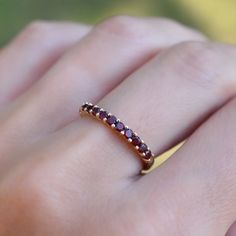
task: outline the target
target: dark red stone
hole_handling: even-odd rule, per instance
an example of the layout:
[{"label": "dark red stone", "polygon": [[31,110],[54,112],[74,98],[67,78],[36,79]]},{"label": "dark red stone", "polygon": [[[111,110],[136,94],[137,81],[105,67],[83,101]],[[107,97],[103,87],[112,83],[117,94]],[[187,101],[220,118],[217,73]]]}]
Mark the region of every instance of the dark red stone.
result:
[{"label": "dark red stone", "polygon": [[112,115],[113,116],[109,116],[107,119],[107,123],[110,125],[115,124],[117,119],[116,117]]},{"label": "dark red stone", "polygon": [[101,111],[99,115],[100,119],[102,119],[103,121],[103,119],[108,117],[108,113],[105,111]]},{"label": "dark red stone", "polygon": [[97,113],[99,113],[100,109],[99,107],[93,107],[92,113],[94,113],[92,114],[96,116]]},{"label": "dark red stone", "polygon": [[147,159],[150,159],[152,156],[152,154],[150,150],[149,150],[145,152],[145,157],[143,158]]},{"label": "dark red stone", "polygon": [[139,148],[139,150],[141,153],[145,153],[148,149],[148,148],[146,144],[142,143]]},{"label": "dark red stone", "polygon": [[84,104],[82,107],[82,110],[85,110],[87,108],[88,104]]},{"label": "dark red stone", "polygon": [[129,138],[127,139],[132,138],[133,134],[133,131],[130,129],[126,129],[125,132],[126,139],[127,138]]},{"label": "dark red stone", "polygon": [[133,135],[132,139],[132,143],[136,146],[139,146],[141,144],[141,140],[138,136],[134,135]]},{"label": "dark red stone", "polygon": [[116,129],[119,131],[123,131],[125,127],[125,126],[122,122],[118,122],[114,125],[116,125]]},{"label": "dark red stone", "polygon": [[93,107],[93,105],[87,105],[87,111],[90,111]]}]

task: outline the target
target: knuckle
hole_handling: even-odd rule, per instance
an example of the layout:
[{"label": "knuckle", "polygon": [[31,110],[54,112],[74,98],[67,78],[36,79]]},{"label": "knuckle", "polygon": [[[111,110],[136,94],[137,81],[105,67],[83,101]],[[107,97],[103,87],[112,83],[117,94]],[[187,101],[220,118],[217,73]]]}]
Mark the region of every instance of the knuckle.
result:
[{"label": "knuckle", "polygon": [[51,25],[51,23],[41,20],[37,20],[30,22],[26,27],[26,29],[33,30],[33,31],[37,31],[43,29],[49,25],[50,23]]},{"label": "knuckle", "polygon": [[43,38],[48,37],[49,33],[50,33],[51,23],[44,21],[36,21],[32,22],[28,25],[25,28],[21,33],[19,37],[21,41],[27,40],[25,41],[34,40],[40,40],[40,42]]},{"label": "knuckle", "polygon": [[208,38],[198,31],[183,24],[170,18],[161,17],[157,19],[159,27],[159,28],[170,29],[172,33],[174,31],[176,35],[182,35],[183,39],[186,38],[186,39],[191,38],[196,39],[194,40],[206,41],[206,39]]},{"label": "knuckle", "polygon": [[143,34],[142,30],[140,30],[140,22],[137,18],[129,16],[124,15],[120,15],[118,16],[114,16],[107,19],[98,25],[96,28],[97,29],[101,31],[106,32],[112,35],[117,36],[121,38],[124,38],[128,40],[137,40],[139,35]]},{"label": "knuckle", "polygon": [[171,28],[180,28],[178,27],[184,28],[185,26],[178,22],[172,19],[164,17],[158,17],[157,19],[159,24],[167,26]]},{"label": "knuckle", "polygon": [[191,82],[194,82],[195,84],[205,88],[212,88],[212,86],[216,86],[219,81],[220,76],[219,75],[221,67],[221,55],[214,44],[199,42],[185,42],[173,47],[169,55],[172,58],[168,58],[172,61],[172,69],[180,75],[180,77],[186,79]]}]

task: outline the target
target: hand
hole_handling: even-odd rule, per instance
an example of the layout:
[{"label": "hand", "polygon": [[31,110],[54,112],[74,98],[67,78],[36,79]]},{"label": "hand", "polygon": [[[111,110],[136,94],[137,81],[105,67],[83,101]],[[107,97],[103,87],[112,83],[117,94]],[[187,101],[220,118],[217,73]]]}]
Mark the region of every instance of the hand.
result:
[{"label": "hand", "polygon": [[[208,42],[204,36],[197,32],[169,20],[152,18],[145,19],[120,16],[109,19],[95,27],[64,23],[35,23],[26,28],[20,35],[1,51],[0,58],[0,102],[1,106],[0,121],[0,235],[9,236],[47,236],[132,235],[141,236],[146,235],[223,236],[236,218],[235,200],[236,196],[235,126],[234,122],[236,115],[235,109],[236,102],[233,98],[236,92],[235,66],[236,50],[233,46]],[[130,125],[150,146],[155,153],[159,154],[187,138],[188,142],[162,166],[145,176],[138,175],[142,164],[127,147],[120,142],[118,137],[98,122],[88,118],[81,119],[78,114],[79,107],[85,101],[98,103]],[[235,235],[233,230],[229,235]]]}]

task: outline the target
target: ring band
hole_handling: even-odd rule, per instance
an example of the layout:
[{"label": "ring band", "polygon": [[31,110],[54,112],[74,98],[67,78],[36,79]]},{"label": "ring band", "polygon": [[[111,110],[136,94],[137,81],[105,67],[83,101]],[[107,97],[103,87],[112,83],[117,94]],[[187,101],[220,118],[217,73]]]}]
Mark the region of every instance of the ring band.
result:
[{"label": "ring band", "polygon": [[97,105],[94,105],[91,103],[86,102],[81,106],[80,111],[80,115],[88,114],[95,118],[96,118],[106,124],[118,133],[122,135],[131,145],[134,149],[138,155],[138,156],[141,161],[143,166],[142,171],[147,170],[149,170],[152,166],[154,162],[154,155],[147,145],[137,134],[137,133],[132,130],[122,122],[113,115],[110,113],[101,108]]}]

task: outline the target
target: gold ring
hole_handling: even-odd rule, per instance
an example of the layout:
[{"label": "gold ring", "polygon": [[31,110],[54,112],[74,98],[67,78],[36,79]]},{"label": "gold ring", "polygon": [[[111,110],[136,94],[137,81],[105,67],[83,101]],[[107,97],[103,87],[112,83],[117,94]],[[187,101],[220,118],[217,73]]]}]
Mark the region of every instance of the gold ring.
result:
[{"label": "gold ring", "polygon": [[154,155],[150,149],[147,145],[136,133],[113,115],[109,113],[97,105],[93,105],[92,103],[85,102],[81,107],[80,110],[80,114],[82,115],[87,114],[101,121],[107,125],[118,133],[126,139],[134,149],[138,155],[137,155],[141,161],[143,166],[142,170],[149,170],[152,166],[154,162]]}]

